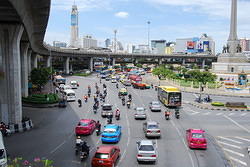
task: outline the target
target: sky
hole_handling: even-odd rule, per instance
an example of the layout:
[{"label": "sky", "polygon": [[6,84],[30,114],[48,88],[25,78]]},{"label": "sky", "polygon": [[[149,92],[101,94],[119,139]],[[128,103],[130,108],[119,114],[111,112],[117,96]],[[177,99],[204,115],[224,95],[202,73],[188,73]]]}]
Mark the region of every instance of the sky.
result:
[{"label": "sky", "polygon": [[[124,46],[127,44],[147,44],[148,38],[148,26],[147,22],[150,21],[150,40],[160,39],[164,39],[168,41],[176,41],[177,38],[199,37],[204,33],[213,38],[216,44],[216,51],[221,52],[223,46],[226,42],[229,35],[231,0],[75,0],[75,4],[78,6],[79,16],[79,33],[80,37],[87,35],[91,35],[98,40],[98,46],[104,46],[105,39],[114,37],[114,30],[117,30],[117,40],[121,41]],[[74,0],[51,0],[52,5],[51,8],[48,26],[45,37],[45,42],[52,44],[55,40],[69,43],[70,39],[70,16],[72,5],[74,4]],[[250,38],[250,14],[248,13],[250,8],[250,0],[238,0],[238,38]]]}]

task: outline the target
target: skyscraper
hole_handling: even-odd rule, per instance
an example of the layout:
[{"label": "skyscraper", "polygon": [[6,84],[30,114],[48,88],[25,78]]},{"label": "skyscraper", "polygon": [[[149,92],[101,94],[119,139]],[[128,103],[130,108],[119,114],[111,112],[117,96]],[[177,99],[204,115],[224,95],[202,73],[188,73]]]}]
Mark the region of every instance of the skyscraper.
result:
[{"label": "skyscraper", "polygon": [[79,36],[78,31],[79,33],[78,26],[78,12],[77,7],[75,4],[72,6],[71,17],[71,30],[70,43],[70,47],[79,47]]}]

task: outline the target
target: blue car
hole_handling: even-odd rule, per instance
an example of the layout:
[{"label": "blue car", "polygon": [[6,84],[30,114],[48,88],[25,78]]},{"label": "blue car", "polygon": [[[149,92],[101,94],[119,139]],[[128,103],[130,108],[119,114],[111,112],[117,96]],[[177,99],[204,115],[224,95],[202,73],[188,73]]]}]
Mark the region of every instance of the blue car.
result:
[{"label": "blue car", "polygon": [[105,126],[103,131],[102,134],[101,141],[104,143],[118,143],[120,141],[121,133],[121,126],[112,124],[107,125]]}]

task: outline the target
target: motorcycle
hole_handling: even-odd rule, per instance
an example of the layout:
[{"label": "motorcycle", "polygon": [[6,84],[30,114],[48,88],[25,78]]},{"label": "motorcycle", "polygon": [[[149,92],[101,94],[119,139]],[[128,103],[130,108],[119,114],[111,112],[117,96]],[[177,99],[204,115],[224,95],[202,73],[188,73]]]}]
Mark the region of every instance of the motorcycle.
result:
[{"label": "motorcycle", "polygon": [[82,102],[79,98],[78,102],[78,106],[81,107],[82,106]]},{"label": "motorcycle", "polygon": [[96,135],[99,136],[101,132],[100,131],[99,129],[96,129]]},{"label": "motorcycle", "polygon": [[88,153],[86,151],[82,152],[81,150],[80,155],[80,160],[82,161],[88,157]]},{"label": "motorcycle", "polygon": [[169,112],[165,112],[165,119],[168,120],[170,119],[170,113]]},{"label": "motorcycle", "polygon": [[127,104],[127,108],[130,109],[131,103],[129,101]]},{"label": "motorcycle", "polygon": [[116,114],[115,116],[116,120],[120,120],[120,114]]},{"label": "motorcycle", "polygon": [[177,120],[178,119],[180,118],[180,113],[179,112],[175,112],[175,116]]}]

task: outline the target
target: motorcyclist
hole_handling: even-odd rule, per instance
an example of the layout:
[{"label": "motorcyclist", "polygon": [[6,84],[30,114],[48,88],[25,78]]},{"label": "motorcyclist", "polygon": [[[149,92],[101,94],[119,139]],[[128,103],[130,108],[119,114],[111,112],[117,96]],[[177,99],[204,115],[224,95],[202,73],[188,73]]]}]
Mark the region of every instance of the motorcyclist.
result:
[{"label": "motorcyclist", "polygon": [[180,113],[178,109],[176,109],[175,112],[175,116],[178,117],[179,117]]},{"label": "motorcyclist", "polygon": [[131,102],[132,98],[132,95],[130,94],[129,93],[128,97],[130,100]]},{"label": "motorcyclist", "polygon": [[103,84],[103,88],[106,88],[106,84]]},{"label": "motorcyclist", "polygon": [[170,111],[166,111],[165,114],[165,116],[168,120],[170,116]]},{"label": "motorcyclist", "polygon": [[122,100],[122,104],[125,104],[125,97],[123,95]]},{"label": "motorcyclist", "polygon": [[76,141],[76,147],[79,147],[83,142],[80,136],[77,136]]},{"label": "motorcyclist", "polygon": [[82,106],[82,102],[81,99],[78,99],[79,108],[80,107]]},{"label": "motorcyclist", "polygon": [[88,96],[86,94],[84,97],[85,102],[89,101],[88,100]]},{"label": "motorcyclist", "polygon": [[115,116],[118,117],[120,117],[120,111],[118,107],[115,112]]},{"label": "motorcyclist", "polygon": [[112,124],[112,115],[110,114],[106,116],[108,117],[107,118],[108,124]]},{"label": "motorcyclist", "polygon": [[89,154],[89,147],[86,142],[87,141],[84,141],[81,146],[81,150],[82,152],[86,152],[88,156]]},{"label": "motorcyclist", "polygon": [[129,99],[127,102],[127,107],[130,108],[131,102]]},{"label": "motorcyclist", "polygon": [[98,131],[99,134],[101,131],[101,122],[100,124],[99,119],[96,124],[96,128]]},{"label": "motorcyclist", "polygon": [[119,88],[119,84],[117,82],[116,84],[116,88],[118,89]]}]

